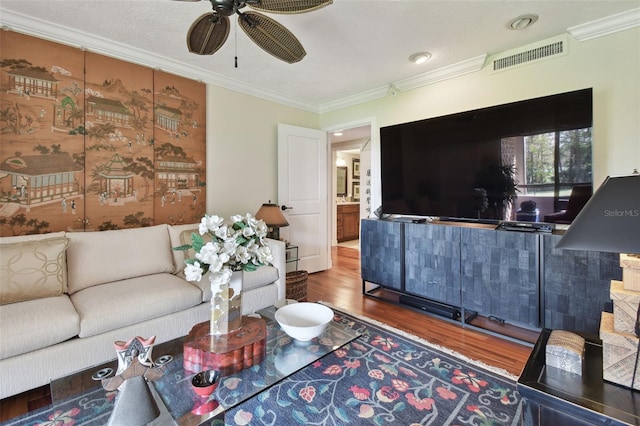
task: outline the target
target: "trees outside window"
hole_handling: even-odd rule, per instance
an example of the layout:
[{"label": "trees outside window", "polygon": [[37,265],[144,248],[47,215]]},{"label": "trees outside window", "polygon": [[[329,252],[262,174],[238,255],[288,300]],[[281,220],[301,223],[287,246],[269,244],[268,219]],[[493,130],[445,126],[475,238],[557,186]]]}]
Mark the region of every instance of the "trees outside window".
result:
[{"label": "trees outside window", "polygon": [[573,186],[592,182],[592,128],[579,129],[544,133],[524,137],[525,168],[524,175],[525,186],[538,195],[559,196],[568,196]]}]

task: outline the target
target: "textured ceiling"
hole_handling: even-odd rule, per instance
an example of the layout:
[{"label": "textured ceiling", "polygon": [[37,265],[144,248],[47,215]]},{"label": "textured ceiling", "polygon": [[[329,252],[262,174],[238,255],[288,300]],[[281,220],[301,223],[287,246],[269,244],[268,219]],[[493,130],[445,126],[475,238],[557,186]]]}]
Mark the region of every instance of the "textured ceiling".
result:
[{"label": "textured ceiling", "polygon": [[[565,33],[569,28],[640,7],[640,0],[555,0],[551,1],[497,0],[338,0],[323,9],[303,14],[269,15],[295,34],[308,53],[300,63],[288,64],[271,56],[252,43],[232,19],[231,33],[225,45],[212,56],[200,56],[187,52],[186,34],[192,22],[212,9],[209,1],[133,0],[1,0],[0,5],[0,21],[5,27],[106,54],[307,109],[321,111],[343,99],[357,97],[372,91],[382,91],[392,83],[481,56],[494,54]],[[539,14],[538,23],[523,31],[515,31],[505,28],[509,20],[526,13]],[[408,57],[419,50],[433,53],[432,60],[419,66],[409,62]],[[239,67],[234,68],[234,58],[237,54]]]}]

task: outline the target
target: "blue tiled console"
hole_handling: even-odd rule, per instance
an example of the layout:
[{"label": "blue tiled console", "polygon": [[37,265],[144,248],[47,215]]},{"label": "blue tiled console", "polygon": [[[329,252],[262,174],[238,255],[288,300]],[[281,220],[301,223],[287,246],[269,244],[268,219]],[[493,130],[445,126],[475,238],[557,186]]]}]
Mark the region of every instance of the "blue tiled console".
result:
[{"label": "blue tiled console", "polygon": [[361,259],[366,260],[361,262],[362,280],[384,285],[388,287],[401,290],[404,276],[404,228],[402,223],[366,220],[361,223],[361,233]]},{"label": "blue tiled console", "polygon": [[499,231],[488,229],[462,228],[461,233],[461,248],[462,290],[463,307],[484,315],[519,323],[532,327],[539,327],[539,242],[538,235],[534,233]]},{"label": "blue tiled console", "polygon": [[610,309],[609,289],[611,279],[620,280],[622,274],[617,254],[554,249],[560,235],[541,233],[496,230],[485,226],[462,226],[457,224],[415,223],[403,221],[364,219],[361,224],[361,269],[363,282],[373,283],[384,289],[391,289],[398,292],[413,303],[433,302],[530,329],[565,329],[597,334],[601,311]]},{"label": "blue tiled console", "polygon": [[406,223],[405,228],[405,290],[410,293],[423,296],[441,302],[457,306],[461,304],[460,257],[460,234],[461,228],[424,224]]}]

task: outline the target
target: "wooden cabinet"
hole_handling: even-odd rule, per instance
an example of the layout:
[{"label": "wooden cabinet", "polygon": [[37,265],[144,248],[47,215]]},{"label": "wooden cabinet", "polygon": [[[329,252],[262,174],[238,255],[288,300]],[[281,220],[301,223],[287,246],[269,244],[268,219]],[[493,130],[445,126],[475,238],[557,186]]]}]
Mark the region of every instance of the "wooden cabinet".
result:
[{"label": "wooden cabinet", "polygon": [[360,216],[360,208],[359,204],[342,204],[337,206],[337,241],[340,242],[352,240],[359,238]]}]

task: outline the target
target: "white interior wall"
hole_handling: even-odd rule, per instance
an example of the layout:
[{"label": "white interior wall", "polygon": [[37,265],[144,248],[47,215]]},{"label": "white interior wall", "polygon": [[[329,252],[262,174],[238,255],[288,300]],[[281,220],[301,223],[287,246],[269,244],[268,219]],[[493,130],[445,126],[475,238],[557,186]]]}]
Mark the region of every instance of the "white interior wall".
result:
[{"label": "white interior wall", "polygon": [[580,43],[569,36],[568,55],[493,74],[487,66],[481,71],[348,108],[319,115],[211,85],[207,85],[207,211],[228,217],[232,214],[256,211],[263,202],[270,200],[277,202],[277,126],[279,122],[303,127],[333,129],[344,127],[346,123],[372,123],[371,145],[371,210],[380,205],[380,188],[379,127],[590,87],[594,88],[594,181],[597,186],[606,176],[627,174],[640,165],[640,27]]},{"label": "white interior wall", "polygon": [[459,112],[591,87],[593,88],[594,138],[594,184],[596,188],[609,175],[627,175],[640,165],[640,28],[634,28],[598,38],[581,42],[569,37],[567,55],[493,74],[488,65],[481,71],[454,78],[377,100],[321,115],[320,120],[322,128],[331,128],[341,123],[360,120],[366,117],[374,117],[378,127],[372,127],[372,210],[381,204],[380,181],[379,127]]},{"label": "white interior wall", "polygon": [[277,129],[278,123],[310,128],[319,128],[318,114],[297,109],[211,85],[207,86],[207,213],[227,217],[235,214],[256,213],[261,204],[270,200],[278,204]]}]

